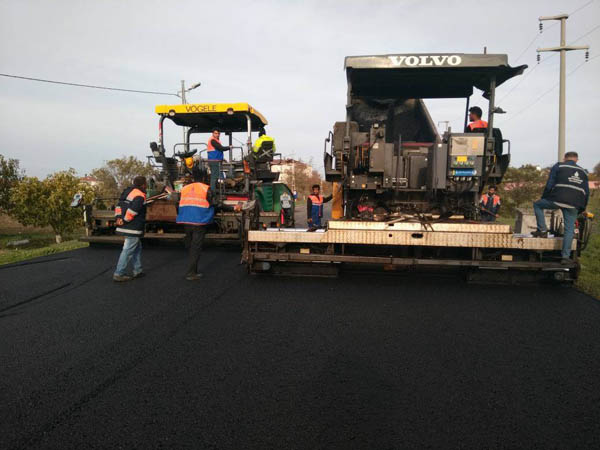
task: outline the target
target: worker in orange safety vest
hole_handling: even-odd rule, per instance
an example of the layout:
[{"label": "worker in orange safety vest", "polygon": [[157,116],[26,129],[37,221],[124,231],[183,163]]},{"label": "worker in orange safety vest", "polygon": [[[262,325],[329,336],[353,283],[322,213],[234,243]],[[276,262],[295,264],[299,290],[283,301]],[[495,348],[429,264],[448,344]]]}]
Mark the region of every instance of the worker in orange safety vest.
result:
[{"label": "worker in orange safety vest", "polygon": [[469,109],[469,118],[470,122],[467,126],[465,130],[466,133],[470,133],[476,132],[478,133],[486,131],[488,127],[488,123],[481,119],[483,113],[481,108],[477,106],[474,106]]},{"label": "worker in orange safety vest", "polygon": [[193,180],[184,186],[181,191],[178,211],[176,222],[184,225],[186,237],[186,246],[189,246],[189,262],[185,278],[189,281],[197,280],[203,276],[197,269],[204,239],[208,225],[213,224],[214,212],[214,208],[211,204],[211,191],[209,186],[206,182],[207,174],[196,167],[193,172]]},{"label": "worker in orange safety vest", "polygon": [[496,221],[501,204],[500,197],[496,193],[496,186],[491,185],[488,189],[488,193],[481,196],[480,202],[481,216],[481,220],[485,222],[492,222]]},{"label": "worker in orange safety vest", "polygon": [[321,219],[323,216],[323,204],[328,202],[332,200],[333,196],[334,195],[330,195],[324,198],[320,193],[320,186],[316,184],[312,186],[312,194],[308,196],[307,201],[307,220],[309,227],[314,228],[321,227]]}]

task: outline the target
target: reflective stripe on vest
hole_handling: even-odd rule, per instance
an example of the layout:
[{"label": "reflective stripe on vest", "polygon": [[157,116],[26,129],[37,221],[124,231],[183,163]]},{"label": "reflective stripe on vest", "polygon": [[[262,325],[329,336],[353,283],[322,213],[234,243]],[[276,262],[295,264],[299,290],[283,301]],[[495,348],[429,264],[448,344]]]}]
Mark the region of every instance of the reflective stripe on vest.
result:
[{"label": "reflective stripe on vest", "polygon": [[573,189],[581,191],[584,195],[586,193],[585,189],[573,185],[565,184],[556,184],[555,187],[561,187]]},{"label": "reflective stripe on vest", "polygon": [[127,201],[132,202],[136,197],[141,196],[145,202],[146,199],[146,197],[145,193],[140,190],[136,188],[134,188],[129,194],[126,199]]},{"label": "reflective stripe on vest", "polygon": [[487,122],[480,119],[480,120],[475,121],[470,123],[468,126],[468,127],[470,130],[486,128],[488,127],[488,123]]},{"label": "reflective stripe on vest", "polygon": [[129,208],[128,208],[125,213],[124,220],[127,222],[131,222],[138,214],[137,212]]},{"label": "reflective stripe on vest", "polygon": [[207,208],[210,206],[207,200],[207,193],[209,186],[205,184],[201,183],[192,183],[183,187],[181,192],[181,196],[179,206],[190,206],[194,207]]},{"label": "reflective stripe on vest", "polygon": [[202,183],[192,183],[183,187],[179,204],[179,210],[176,221],[178,223],[196,225],[204,225],[212,223],[214,215],[214,208],[210,206],[207,197],[209,186]]},{"label": "reflective stripe on vest", "polygon": [[[140,190],[134,187],[127,196],[125,200],[127,202],[130,204],[138,197],[142,197],[143,201],[147,200],[146,199],[146,194]],[[123,218],[125,222],[131,222],[139,213],[127,207]],[[121,206],[118,206],[115,211],[116,215],[120,215],[123,214]]]},{"label": "reflective stripe on vest", "polygon": [[315,196],[317,195],[309,195],[309,199],[310,198],[313,205],[318,206],[319,206],[323,204],[323,196],[321,195]]},{"label": "reflective stripe on vest", "polygon": [[140,236],[145,232],[142,230],[137,230],[125,228],[117,227],[115,231],[124,235],[130,235],[135,236],[140,235]]}]

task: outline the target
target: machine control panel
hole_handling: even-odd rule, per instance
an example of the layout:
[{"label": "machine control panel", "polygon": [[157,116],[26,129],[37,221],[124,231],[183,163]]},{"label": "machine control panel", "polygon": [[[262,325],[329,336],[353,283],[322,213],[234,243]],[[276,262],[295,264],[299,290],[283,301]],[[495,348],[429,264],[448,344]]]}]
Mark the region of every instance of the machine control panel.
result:
[{"label": "machine control panel", "polygon": [[450,164],[451,168],[474,168],[476,164],[476,157],[471,155],[452,155],[451,158],[451,162]]},{"label": "machine control panel", "polygon": [[450,156],[460,155],[483,156],[484,154],[484,136],[482,135],[463,134],[455,135],[454,134],[450,136],[449,144],[450,143]]}]

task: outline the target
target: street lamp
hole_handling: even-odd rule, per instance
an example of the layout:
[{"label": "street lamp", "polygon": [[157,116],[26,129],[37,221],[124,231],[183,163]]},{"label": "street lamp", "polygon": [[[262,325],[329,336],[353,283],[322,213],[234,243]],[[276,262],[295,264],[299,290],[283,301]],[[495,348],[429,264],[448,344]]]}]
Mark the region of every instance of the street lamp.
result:
[{"label": "street lamp", "polygon": [[187,90],[190,91],[194,89],[196,89],[196,88],[201,86],[201,82],[199,82],[194,84]]},{"label": "street lamp", "polygon": [[182,104],[187,104],[186,96],[186,92],[189,92],[201,86],[201,82],[199,82],[192,84],[187,90],[185,87],[185,80],[181,80],[181,91],[177,93],[177,96],[181,98],[182,102]]},{"label": "street lamp", "polygon": [[[195,89],[201,86],[201,82],[193,83],[190,88],[186,89],[185,86],[185,80],[181,80],[181,91],[176,95],[181,98],[182,104],[187,104],[185,93]],[[187,140],[187,127],[183,127],[183,133],[184,151],[188,152],[189,148],[189,144]]]}]

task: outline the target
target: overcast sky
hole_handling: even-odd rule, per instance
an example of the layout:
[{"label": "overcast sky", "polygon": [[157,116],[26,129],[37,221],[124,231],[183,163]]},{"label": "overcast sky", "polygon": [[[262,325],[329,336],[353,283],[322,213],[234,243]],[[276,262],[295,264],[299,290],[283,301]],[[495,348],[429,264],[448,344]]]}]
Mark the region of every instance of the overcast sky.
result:
[{"label": "overcast sky", "polygon": [[[512,80],[498,88],[499,105],[509,113],[496,118],[506,138],[512,141],[513,166],[528,163],[548,165],[557,160],[558,88],[533,103],[559,81],[559,58],[544,54],[537,68],[535,48],[559,45],[559,27],[545,21],[545,30],[520,59],[516,59],[538,34],[538,16],[574,12],[589,0],[553,1],[477,1],[474,8],[464,1],[352,1],[124,1],[55,1],[0,0],[0,72],[31,77],[142,90],[176,92],[183,78],[190,84],[201,80],[202,86],[188,95],[189,103],[247,101],[267,117],[269,134],[276,138],[278,151],[307,160],[312,157],[317,169],[322,170],[323,140],[335,121],[344,120],[346,83],[342,65],[346,55],[402,53],[481,53],[485,45],[490,53],[508,53],[510,65],[529,64],[525,75]],[[46,84],[0,77],[0,154],[19,159],[28,175],[41,176],[73,166],[81,175],[113,158],[131,154],[145,159],[149,142],[157,139],[158,119],[153,106],[179,102],[177,97],[114,92]],[[581,164],[591,169],[600,159],[597,125],[600,114],[600,57],[584,65],[567,78],[567,149],[579,151]],[[567,43],[571,43],[600,25],[600,1],[595,1],[570,17],[567,28]],[[428,101],[434,122],[450,120],[453,129],[461,129],[464,101]],[[576,42],[591,45],[591,56],[600,55],[600,28]],[[584,61],[584,52],[569,52],[567,59],[567,74]],[[168,146],[181,141],[181,132],[172,126],[165,132]],[[476,94],[470,104],[484,104]]]}]

